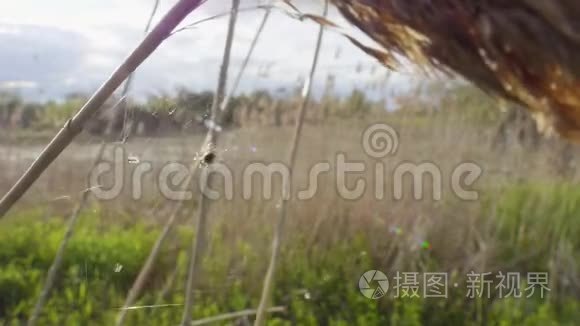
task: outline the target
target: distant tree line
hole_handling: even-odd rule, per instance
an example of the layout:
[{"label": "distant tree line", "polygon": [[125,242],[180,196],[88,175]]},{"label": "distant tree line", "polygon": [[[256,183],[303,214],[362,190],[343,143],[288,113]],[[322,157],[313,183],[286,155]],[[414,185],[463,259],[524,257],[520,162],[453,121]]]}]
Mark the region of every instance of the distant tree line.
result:
[{"label": "distant tree line", "polygon": [[[314,100],[307,113],[306,122],[310,124],[318,124],[335,119],[382,119],[385,114],[428,116],[436,114],[479,124],[496,124],[501,118],[498,103],[476,88],[463,84],[433,83],[419,85],[410,91],[392,97],[388,102],[386,98],[378,100],[370,99],[364,91],[355,88],[346,96],[339,96],[328,90]],[[194,91],[184,88],[178,88],[172,94],[152,95],[141,101],[128,100],[124,112],[114,105],[120,100],[116,98],[110,99],[98,116],[94,117],[86,127],[87,131],[94,135],[104,135],[114,137],[121,134],[124,128],[130,128],[130,134],[138,136],[151,136],[186,133],[204,132],[208,124],[209,112],[214,95],[211,91]],[[231,100],[223,121],[219,122],[224,129],[241,127],[282,126],[293,124],[300,99],[300,89],[290,91],[280,90],[275,91],[261,90],[235,96]],[[44,103],[31,103],[14,94],[0,92],[0,131],[22,130],[43,131],[59,129],[87,100],[86,94],[71,94],[58,101],[48,101]],[[513,124],[507,121],[508,127]]]},{"label": "distant tree line", "polygon": [[[119,99],[114,98],[109,100],[99,115],[90,121],[86,129],[93,134],[108,134],[113,135],[119,133],[130,123],[132,134],[150,136],[155,135],[182,132],[199,132],[205,128],[214,94],[210,91],[195,92],[181,87],[171,95],[152,95],[140,103],[129,99],[125,112],[118,112],[119,107],[112,109]],[[0,93],[0,130],[30,129],[35,130],[54,130],[59,128],[88,100],[85,94],[71,94],[58,101],[48,101],[44,103],[29,103],[19,96],[11,93]],[[231,128],[249,126],[281,126],[293,123],[296,105],[300,98],[298,92],[282,95],[278,92],[272,92],[265,90],[258,90],[251,93],[234,96],[230,102],[230,108],[222,122],[224,128]],[[332,118],[343,118],[362,117],[374,111],[385,111],[384,102],[369,100],[363,91],[355,90],[348,96],[341,98],[327,94],[313,104],[307,118],[308,123],[315,123]]]}]

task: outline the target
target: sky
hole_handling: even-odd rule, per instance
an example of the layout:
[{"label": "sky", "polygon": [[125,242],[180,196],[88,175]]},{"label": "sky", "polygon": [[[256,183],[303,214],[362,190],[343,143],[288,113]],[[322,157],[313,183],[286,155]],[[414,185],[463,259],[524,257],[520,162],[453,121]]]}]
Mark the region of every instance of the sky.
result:
[{"label": "sky", "polygon": [[[145,26],[153,7],[154,0],[20,0],[16,1],[0,1],[0,91],[16,92],[31,100],[57,99],[74,92],[93,92],[143,38]],[[168,94],[180,86],[195,90],[206,90],[215,88],[227,30],[227,17],[223,17],[173,35],[137,70],[131,95],[141,100],[150,95]],[[279,11],[274,11],[262,36],[239,88],[240,93],[257,89],[288,90],[296,88],[307,73],[312,59],[318,26],[312,22],[296,20]],[[321,62],[314,84],[315,92],[321,94],[329,74],[335,75],[335,92],[346,95],[354,88],[361,89],[375,97],[401,87],[416,77],[410,74],[390,73],[336,32],[326,32],[321,54]],[[240,13],[233,46],[230,81],[235,77],[246,54],[263,15],[262,10],[248,10]],[[189,16],[182,26],[229,10],[230,0],[209,0]],[[344,27],[350,33],[361,37],[368,45],[373,43],[352,27],[332,9],[328,18]],[[321,2],[313,0],[293,1],[304,12],[319,14],[322,10]],[[154,22],[158,21],[177,0],[161,0]],[[241,0],[241,8],[249,8],[266,1]]]}]

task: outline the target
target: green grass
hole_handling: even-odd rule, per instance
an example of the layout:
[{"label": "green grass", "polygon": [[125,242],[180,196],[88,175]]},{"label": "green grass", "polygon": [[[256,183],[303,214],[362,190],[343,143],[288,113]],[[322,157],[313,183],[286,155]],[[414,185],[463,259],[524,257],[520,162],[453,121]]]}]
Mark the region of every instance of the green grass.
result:
[{"label": "green grass", "polygon": [[[579,289],[577,284],[570,284],[580,261],[580,220],[580,188],[569,185],[539,184],[524,184],[508,187],[495,194],[488,194],[479,209],[474,223],[480,233],[479,237],[467,238],[469,242],[479,239],[489,250],[484,268],[504,271],[542,271],[550,273],[550,290],[548,298],[497,299],[467,299],[464,289],[449,288],[449,299],[393,298],[392,293],[377,301],[367,299],[361,295],[357,286],[360,275],[368,269],[382,269],[392,278],[394,271],[386,257],[385,242],[358,228],[340,233],[334,225],[325,228],[314,243],[309,242],[309,235],[302,232],[290,232],[283,252],[274,299],[276,305],[286,306],[289,311],[270,320],[271,325],[482,325],[574,325],[580,318]],[[137,222],[132,225],[99,222],[100,210],[87,210],[68,248],[63,269],[40,321],[40,325],[110,325],[128,290],[158,233],[159,226]],[[64,232],[64,220],[55,216],[44,222],[42,212],[31,210],[2,222],[0,233],[0,322],[7,325],[20,325],[30,313]],[[216,223],[213,230],[194,311],[195,319],[256,307],[269,248],[256,239],[269,237],[263,226],[258,225],[244,229],[243,234],[231,235],[237,228],[226,223]],[[185,226],[181,226],[165,249],[139,304],[168,303],[182,303],[186,260],[186,251],[192,232]],[[421,266],[414,271],[450,271],[452,280],[463,282],[460,275],[473,267],[469,265],[482,249],[465,242],[462,249],[469,252],[460,262],[444,260],[439,252],[454,250],[450,248],[438,248],[415,255],[403,256],[404,266]],[[130,325],[175,325],[179,323],[181,306],[130,311],[128,321]],[[180,268],[175,283],[167,298],[160,302],[156,298],[177,263]],[[441,243],[436,237],[447,237],[432,228],[428,234],[430,243]],[[459,205],[452,203],[443,207],[442,215],[458,211]],[[394,238],[392,234],[385,232],[384,238]]]}]

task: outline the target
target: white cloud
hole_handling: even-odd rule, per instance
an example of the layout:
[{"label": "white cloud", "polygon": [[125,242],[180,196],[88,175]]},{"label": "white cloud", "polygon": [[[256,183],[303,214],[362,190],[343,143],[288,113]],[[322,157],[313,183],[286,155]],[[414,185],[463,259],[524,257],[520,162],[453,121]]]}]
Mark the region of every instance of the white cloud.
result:
[{"label": "white cloud", "polygon": [[[78,88],[84,91],[92,91],[102,82],[139,41],[143,35],[143,30],[154,1],[134,0],[47,0],[0,1],[0,39],[3,34],[26,33],[26,44],[22,45],[35,49],[42,62],[36,64],[37,75],[26,74],[26,80],[33,79],[47,92],[43,96],[61,96]],[[152,92],[170,91],[177,86],[185,86],[197,89],[213,88],[224,45],[227,17],[199,25],[196,29],[184,31],[171,37],[145,63],[139,70],[134,86],[134,95],[143,96]],[[279,12],[275,12],[271,18],[241,86],[242,92],[261,87],[275,88],[294,87],[297,79],[307,73],[315,42],[317,27],[314,23],[296,21]],[[371,75],[375,62],[353,46],[342,36],[329,32],[325,37],[320,68],[315,85],[320,90],[328,74],[336,74],[337,88],[342,91],[363,86],[370,81],[383,79],[384,73],[383,68],[374,68],[375,74]],[[237,27],[232,62],[232,76],[237,73],[262,16],[262,11],[241,13]],[[215,14],[227,11],[230,1],[210,0],[188,18],[184,25]],[[298,1],[298,7],[307,12],[320,12],[320,3],[310,0]],[[174,4],[176,0],[162,1],[155,22]],[[348,25],[332,10],[330,18],[343,25]],[[15,66],[10,62],[0,62],[0,68],[10,70]],[[241,6],[246,7],[255,5],[256,0],[243,0]],[[1,60],[14,60],[14,56],[0,55]],[[52,35],[54,43],[46,43],[46,35]],[[30,30],[30,25],[42,29],[41,33]],[[11,79],[20,72],[11,71]],[[342,56],[334,58],[339,48]],[[357,67],[364,67],[363,72],[357,72]],[[55,83],[53,79],[58,76],[60,83]],[[51,51],[57,44],[59,51]],[[64,60],[67,65],[57,64]],[[74,79],[76,83],[66,82]],[[7,51],[16,51],[8,47]],[[30,33],[37,33],[36,38]]]},{"label": "white cloud", "polygon": [[37,83],[33,81],[26,81],[22,80],[24,81],[6,81],[0,82],[0,89],[9,90],[29,89],[33,89],[38,87]]}]

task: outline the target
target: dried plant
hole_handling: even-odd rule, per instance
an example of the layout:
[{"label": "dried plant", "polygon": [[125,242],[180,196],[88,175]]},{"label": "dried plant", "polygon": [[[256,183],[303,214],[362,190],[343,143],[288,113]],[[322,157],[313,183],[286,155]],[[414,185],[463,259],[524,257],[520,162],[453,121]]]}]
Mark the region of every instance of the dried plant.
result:
[{"label": "dried plant", "polygon": [[[178,215],[182,208],[183,207],[184,199],[178,201],[172,209],[169,217],[166,221],[160,234],[157,238],[145,262],[141,268],[138,275],[130,289],[125,300],[123,307],[119,312],[116,323],[117,326],[123,325],[129,308],[133,305],[141,293],[148,279],[161,252],[163,245],[169,236],[177,220]],[[186,180],[182,183],[181,190],[189,189],[196,171],[199,166],[199,160],[193,162],[190,166]]]},{"label": "dried plant", "polygon": [[[265,325],[266,321],[266,312],[270,303],[274,282],[277,264],[280,254],[280,249],[286,221],[288,201],[286,198],[288,194],[283,194],[280,210],[280,214],[275,228],[272,243],[272,250],[269,265],[265,277],[260,301],[256,315],[255,325],[260,326]],[[324,31],[324,25],[321,24],[319,30],[313,59],[308,77],[305,81],[304,85],[304,89],[298,111],[292,142],[289,148],[288,161],[291,180],[293,174],[300,140],[304,123],[305,114],[310,100],[313,79],[317,68]],[[324,0],[324,16],[326,16],[328,9],[328,1]]]},{"label": "dried plant", "polygon": [[264,7],[265,11],[261,22],[252,41],[248,52],[245,57],[239,72],[235,79],[231,89],[226,97],[223,101],[221,105],[221,110],[226,112],[221,114],[223,116],[228,116],[228,110],[231,110],[231,106],[229,106],[229,102],[236,92],[242,77],[247,67],[254,52],[255,48],[267,22],[271,14],[272,7],[273,6],[269,5]]},{"label": "dried plant", "polygon": [[[167,220],[162,232],[156,241],[145,263],[141,269],[127,297],[124,307],[126,308],[132,305],[140,294],[146,282],[161,251],[162,246],[173,228],[177,220],[177,215],[183,206],[184,201],[179,201],[174,207],[170,216]],[[269,6],[259,7],[266,10],[266,14],[252,43],[245,62],[249,61],[272,8]],[[189,170],[188,176],[182,184],[182,191],[189,188],[196,170],[200,167],[201,160],[195,160]],[[217,135],[214,128],[210,128],[200,151],[204,152],[213,146],[211,141],[217,141]],[[171,287],[177,275],[177,265],[176,269],[167,282],[166,287],[159,296],[158,302],[161,302]],[[235,90],[235,85],[223,101],[213,102],[222,104],[218,108],[223,108],[227,107],[227,99],[231,98],[232,94]],[[122,309],[119,314],[117,321],[117,325],[121,325],[125,320],[127,309]],[[220,99],[225,91],[225,81],[228,74],[224,71],[223,84],[220,80]],[[243,64],[236,78],[239,81],[245,70],[247,64]],[[202,22],[214,19],[223,15],[219,15],[200,21],[188,26],[194,26]],[[220,111],[215,111],[215,120],[220,121]],[[173,33],[186,29],[182,28],[175,31]],[[238,12],[243,9],[238,9]]]},{"label": "dried plant", "polygon": [[[123,86],[122,95],[121,93],[122,99],[120,104],[118,110],[115,110],[115,113],[122,114],[124,115],[124,121],[122,130],[121,135],[122,142],[125,143],[129,137],[132,129],[133,123],[132,119],[130,119],[134,113],[129,111],[127,107],[127,97],[131,88],[132,83],[134,76],[134,72],[127,77],[127,79]],[[153,20],[157,12],[159,5],[159,0],[155,0],[154,3],[153,8],[146,24],[144,31],[145,36],[149,32]],[[113,117],[110,122],[109,129],[112,130],[114,123],[118,120]]]},{"label": "dried plant", "polygon": [[[253,39],[247,54],[237,75],[233,85],[224,99],[221,103],[220,110],[225,111],[220,114],[223,122],[223,117],[228,116],[229,112],[233,110],[233,107],[228,105],[235,92],[251,58],[259,39],[268,20],[271,14],[272,6],[264,6],[265,12],[263,18]],[[157,298],[157,303],[161,304],[166,297],[173,286],[179,271],[179,265],[177,261],[175,268],[168,278],[164,287]],[[176,219],[171,219],[171,227],[174,223]],[[238,13],[242,11],[242,8],[238,8]],[[190,183],[190,180],[185,183]]]},{"label": "dried plant", "polygon": [[[198,277],[199,269],[203,256],[206,243],[206,237],[207,217],[211,203],[205,190],[211,187],[214,174],[210,173],[203,185],[197,210],[197,219],[195,227],[195,236],[192,242],[185,292],[185,300],[182,321],[182,326],[191,326],[192,312],[194,301],[195,278]],[[232,6],[223,56],[219,74],[217,87],[213,101],[211,111],[211,123],[216,124],[220,122],[220,107],[225,95],[227,79],[233,40],[240,2],[240,0],[232,0]],[[208,153],[203,157],[214,156],[213,149],[217,144],[219,136],[216,126],[210,125],[206,139],[206,143],[208,147]],[[206,163],[211,164],[212,160]]]},{"label": "dried plant", "polygon": [[364,49],[385,64],[391,66],[395,65],[401,56],[421,65],[434,67],[447,72],[459,74],[483,89],[524,105],[531,111],[541,129],[547,132],[555,131],[566,138],[578,141],[580,137],[580,94],[578,90],[580,79],[580,62],[576,59],[580,49],[580,3],[575,0],[525,0],[515,1],[493,0],[484,1],[474,0],[331,0],[345,17],[385,48],[386,52]]},{"label": "dried plant", "polygon": [[[49,297],[63,262],[67,246],[72,236],[79,217],[81,212],[86,205],[91,192],[90,188],[83,191],[79,202],[77,206],[68,221],[63,240],[62,240],[49,270],[42,290],[28,321],[27,325],[32,326],[36,325],[41,312]],[[107,143],[102,143],[99,149],[95,160],[89,172],[94,169],[101,160]]]},{"label": "dried plant", "polygon": [[[249,310],[245,310],[237,312],[229,313],[211,317],[198,320],[192,322],[190,326],[198,326],[217,323],[218,322],[222,322],[234,319],[237,319],[255,315],[257,311],[250,309]],[[282,313],[286,311],[285,307],[280,306],[278,307],[273,307],[268,309],[267,313]]]}]

